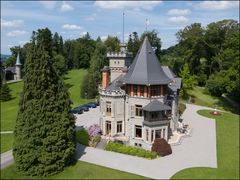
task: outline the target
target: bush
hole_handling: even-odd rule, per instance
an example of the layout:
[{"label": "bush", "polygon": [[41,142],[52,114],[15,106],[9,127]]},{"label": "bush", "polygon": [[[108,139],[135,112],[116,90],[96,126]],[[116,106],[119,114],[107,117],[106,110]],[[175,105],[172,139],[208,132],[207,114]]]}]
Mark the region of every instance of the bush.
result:
[{"label": "bush", "polygon": [[3,83],[5,84],[2,84],[0,89],[1,93],[0,94],[0,100],[4,101],[8,101],[11,100],[12,97],[11,96],[10,90],[11,92],[10,88],[9,88],[7,83]]},{"label": "bush", "polygon": [[89,137],[88,132],[84,129],[82,130],[80,130],[76,132],[76,136],[77,142],[83,145],[88,146],[89,146]]},{"label": "bush", "polygon": [[152,147],[152,151],[157,153],[157,154],[161,156],[165,156],[171,154],[172,154],[172,150],[170,145],[169,145],[165,139],[161,138],[162,139],[156,138],[158,139],[155,139],[153,144]]},{"label": "bush", "polygon": [[101,140],[101,136],[99,135],[97,135],[90,138],[89,146],[93,147],[97,147],[96,146]]},{"label": "bush", "polygon": [[180,103],[179,106],[179,111],[180,115],[183,114],[184,110],[185,112],[186,106],[184,103]]},{"label": "bush", "polygon": [[158,157],[157,153],[142,149],[130,146],[123,145],[118,143],[110,142],[106,145],[105,150],[110,151],[126,154],[136,156],[145,158],[149,159],[153,159]]},{"label": "bush", "polygon": [[92,137],[98,135],[102,134],[101,133],[101,129],[99,125],[95,124],[94,124],[90,126],[87,131],[88,131],[89,136]]}]

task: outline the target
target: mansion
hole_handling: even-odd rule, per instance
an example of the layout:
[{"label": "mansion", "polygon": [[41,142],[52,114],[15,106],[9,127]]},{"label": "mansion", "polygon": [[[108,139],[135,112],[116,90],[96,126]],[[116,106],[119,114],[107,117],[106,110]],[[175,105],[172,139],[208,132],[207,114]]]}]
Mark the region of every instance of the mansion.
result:
[{"label": "mansion", "polygon": [[122,44],[119,53],[108,53],[107,55],[109,59],[109,67],[105,66],[102,70],[102,83],[99,87],[100,103],[100,109],[101,113],[100,120],[100,124],[104,136],[108,137],[125,139],[126,143],[130,145],[139,147],[150,150],[153,142],[157,138],[163,138],[168,141],[177,128],[179,117],[179,91],[181,87],[181,79],[177,77],[167,66],[161,66],[157,57],[147,37],[146,37],[137,54],[132,63],[132,54],[127,51],[126,45]]}]

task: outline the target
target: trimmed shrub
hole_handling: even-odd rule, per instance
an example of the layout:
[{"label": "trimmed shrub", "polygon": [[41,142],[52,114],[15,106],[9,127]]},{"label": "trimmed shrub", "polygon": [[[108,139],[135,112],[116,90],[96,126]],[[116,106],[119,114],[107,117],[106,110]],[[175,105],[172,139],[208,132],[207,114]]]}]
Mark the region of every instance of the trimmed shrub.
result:
[{"label": "trimmed shrub", "polygon": [[152,152],[156,152],[157,154],[161,156],[165,156],[171,154],[172,154],[172,150],[170,145],[169,145],[165,139],[161,138],[162,139],[156,138],[158,139],[155,139],[153,144],[152,147]]},{"label": "trimmed shrub", "polygon": [[88,133],[85,129],[81,129],[83,130],[80,130],[76,132],[76,138],[78,143],[83,144],[81,145],[89,146],[89,137]]},{"label": "trimmed shrub", "polygon": [[159,157],[156,152],[152,152],[147,150],[142,149],[130,146],[123,145],[118,143],[110,142],[106,145],[105,150],[110,151],[126,154],[136,156],[145,158],[150,159],[154,159],[158,157]]},{"label": "trimmed shrub", "polygon": [[101,136],[99,135],[97,135],[90,138],[89,146],[93,147],[97,147],[96,146],[101,140]]},{"label": "trimmed shrub", "polygon": [[179,107],[179,111],[180,115],[183,114],[184,110],[185,112],[186,106],[185,104],[180,102]]}]

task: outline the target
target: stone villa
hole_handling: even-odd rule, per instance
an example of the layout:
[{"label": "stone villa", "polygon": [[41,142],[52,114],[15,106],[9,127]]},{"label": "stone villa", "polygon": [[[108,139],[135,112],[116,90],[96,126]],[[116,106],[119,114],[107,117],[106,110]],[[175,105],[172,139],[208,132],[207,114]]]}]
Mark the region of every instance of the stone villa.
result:
[{"label": "stone villa", "polygon": [[176,77],[172,71],[166,66],[161,66],[155,53],[147,37],[146,37],[131,65],[132,54],[127,51],[126,45],[122,44],[121,49],[119,53],[108,53],[107,55],[109,59],[109,67],[105,66],[102,70],[102,83],[99,88],[101,117],[100,118],[100,124],[104,136],[115,138],[121,137],[123,139],[130,145],[144,148],[150,150],[153,142],[157,138],[163,138],[168,141],[172,134],[177,128],[179,116],[179,108],[178,97],[181,86],[181,79]]}]

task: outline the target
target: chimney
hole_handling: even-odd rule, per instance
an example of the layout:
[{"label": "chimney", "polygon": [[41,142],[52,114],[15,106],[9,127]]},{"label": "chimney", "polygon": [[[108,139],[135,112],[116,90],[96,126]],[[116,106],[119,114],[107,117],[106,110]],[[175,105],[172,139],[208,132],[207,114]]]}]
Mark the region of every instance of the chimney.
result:
[{"label": "chimney", "polygon": [[104,89],[108,87],[109,85],[109,72],[110,70],[108,66],[104,66],[104,68],[102,70],[102,88],[104,88]]},{"label": "chimney", "polygon": [[127,66],[125,66],[122,68],[122,72],[124,75],[127,74],[128,70]]}]

